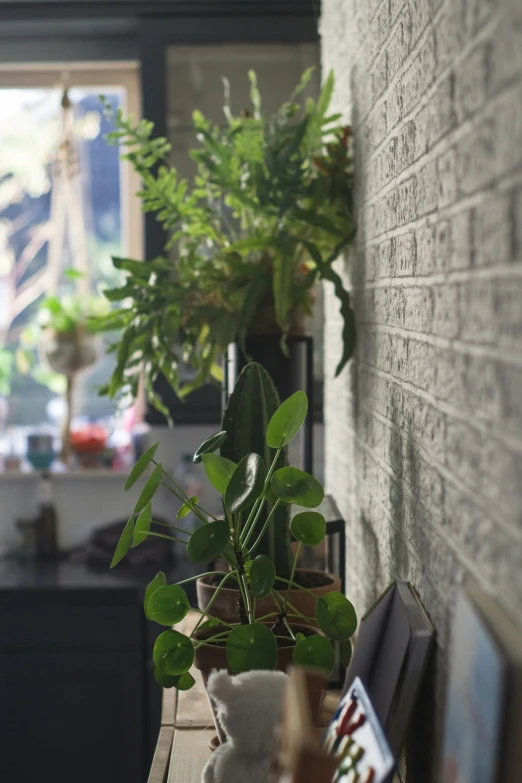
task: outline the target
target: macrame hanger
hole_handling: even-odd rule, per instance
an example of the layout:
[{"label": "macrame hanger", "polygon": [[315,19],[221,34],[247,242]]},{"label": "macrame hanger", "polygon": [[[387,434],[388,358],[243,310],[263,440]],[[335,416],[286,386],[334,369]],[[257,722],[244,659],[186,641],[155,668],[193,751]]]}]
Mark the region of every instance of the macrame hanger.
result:
[{"label": "macrame hanger", "polygon": [[63,262],[66,250],[65,245],[67,241],[71,257],[71,266],[82,274],[74,282],[80,296],[90,296],[90,280],[84,214],[81,175],[78,151],[74,135],[74,113],[66,84],[67,79],[63,79],[61,140],[53,166],[53,175],[50,222],[53,228],[48,250],[49,293],[54,296],[58,294]]}]

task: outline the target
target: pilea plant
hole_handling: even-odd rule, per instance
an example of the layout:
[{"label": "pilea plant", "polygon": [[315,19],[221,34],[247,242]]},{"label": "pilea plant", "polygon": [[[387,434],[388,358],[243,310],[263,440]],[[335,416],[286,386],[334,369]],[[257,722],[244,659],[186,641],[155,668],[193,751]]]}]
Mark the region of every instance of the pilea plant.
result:
[{"label": "pilea plant", "polygon": [[[324,489],[313,476],[295,467],[277,467],[284,449],[298,433],[307,415],[308,403],[305,392],[298,391],[280,405],[269,420],[265,435],[266,445],[275,453],[269,466],[258,453],[249,453],[237,463],[216,453],[229,435],[224,429],[201,444],[195,455],[195,461],[202,460],[209,482],[222,494],[223,518],[217,518],[202,508],[197,497],[188,497],[155,459],[157,445],[148,449],[136,463],[126,483],[126,489],[132,487],[150,466],[154,466],[121,535],[110,566],[116,566],[132,546],[137,546],[149,536],[160,536],[186,545],[188,557],[194,564],[207,564],[222,556],[229,564],[228,571],[210,571],[206,574],[220,577],[219,587],[205,610],[200,611],[200,619],[190,637],[170,627],[184,619],[191,608],[183,585],[197,576],[168,586],[164,572],[158,573],[145,590],[144,606],[146,617],[170,628],[157,637],[153,653],[157,681],[163,687],[189,689],[195,683],[189,671],[194,662],[195,650],[202,645],[225,645],[228,665],[236,673],[254,669],[273,669],[277,664],[278,647],[292,645],[294,663],[330,671],[334,665],[335,651],[331,641],[347,641],[356,630],[357,620],[353,605],[341,592],[331,592],[316,600],[315,617],[306,617],[289,602],[290,587],[308,591],[293,580],[301,546],[317,546],[326,535],[326,520],[316,509],[323,501]],[[292,517],[290,524],[291,533],[298,543],[289,579],[277,575],[273,559],[257,552],[263,536],[279,507],[292,504],[304,509]],[[201,524],[191,533],[177,525],[153,522],[152,500],[160,484],[166,487],[183,503],[176,517],[181,520],[192,511]],[[241,623],[231,624],[211,614],[212,605],[225,584],[233,581],[239,586]],[[257,602],[272,595],[275,611],[259,616]],[[257,523],[264,509],[268,509],[262,530],[258,531]],[[205,639],[196,633],[205,630]]]}]

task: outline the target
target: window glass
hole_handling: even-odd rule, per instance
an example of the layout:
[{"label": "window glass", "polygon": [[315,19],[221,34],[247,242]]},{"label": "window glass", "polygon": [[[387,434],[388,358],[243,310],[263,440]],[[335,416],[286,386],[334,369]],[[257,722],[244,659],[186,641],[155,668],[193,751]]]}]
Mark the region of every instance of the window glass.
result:
[{"label": "window glass", "polygon": [[[1,88],[0,93],[0,348],[15,353],[25,329],[34,319],[40,303],[48,290],[47,264],[50,238],[60,217],[52,213],[53,163],[60,142],[62,129],[61,106],[62,90],[58,88]],[[74,113],[74,135],[79,156],[81,196],[91,289],[94,294],[100,287],[117,284],[119,279],[111,263],[111,255],[121,255],[124,247],[119,153],[117,148],[108,145],[104,137],[112,126],[104,115],[98,95],[103,92],[113,108],[125,104],[125,90],[121,88],[94,88],[71,88],[69,94]],[[56,392],[19,370],[15,363],[12,370],[8,400],[8,425],[13,426],[33,426],[51,422],[53,418],[53,400],[60,399]],[[92,418],[106,417],[115,411],[112,401],[98,396],[97,387],[108,380],[114,358],[105,355],[101,346],[99,359],[94,367],[80,376],[75,407],[76,413]],[[62,275],[71,264],[71,249],[67,240],[64,244],[58,297],[71,293],[76,284]]]}]

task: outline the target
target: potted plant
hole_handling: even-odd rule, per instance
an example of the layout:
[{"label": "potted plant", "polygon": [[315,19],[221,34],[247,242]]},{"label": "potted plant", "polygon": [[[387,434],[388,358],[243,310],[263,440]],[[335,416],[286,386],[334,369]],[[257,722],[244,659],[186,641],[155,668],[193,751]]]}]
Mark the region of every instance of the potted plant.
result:
[{"label": "potted plant", "polygon": [[[24,332],[21,337],[21,343],[16,355],[18,368],[23,372],[31,372],[35,379],[47,385],[53,390],[64,394],[67,402],[67,411],[62,428],[62,458],[66,459],[71,452],[70,431],[74,399],[74,383],[78,373],[93,365],[99,356],[98,337],[90,319],[95,316],[102,315],[107,309],[106,299],[96,296],[83,296],[79,294],[65,294],[61,297],[51,296],[44,299],[39,308],[36,319]],[[74,280],[77,273],[70,269],[67,276]]]},{"label": "potted plant", "polygon": [[[300,429],[307,414],[307,395],[299,390],[279,406],[266,425],[265,441],[275,455],[268,465],[258,453],[249,453],[237,464],[215,453],[228,437],[224,430],[203,443],[196,453],[196,458],[201,457],[208,477],[221,492],[223,504],[223,518],[217,518],[202,509],[196,496],[189,498],[154,458],[156,445],[144,453],[132,470],[126,484],[126,490],[134,485],[150,464],[154,465],[119,540],[111,565],[116,566],[132,546],[137,546],[149,536],[160,536],[185,544],[189,559],[195,564],[206,564],[221,556],[228,564],[227,570],[209,572],[220,578],[220,584],[208,606],[199,611],[200,619],[189,636],[171,628],[184,619],[191,607],[182,585],[189,580],[167,586],[164,573],[160,572],[147,587],[144,600],[146,617],[170,628],[158,636],[153,653],[157,681],[163,687],[189,689],[195,683],[190,671],[193,664],[200,668],[205,681],[213,668],[227,668],[234,673],[255,669],[283,669],[292,662],[331,671],[336,656],[331,641],[347,642],[356,630],[357,620],[353,605],[341,592],[331,592],[319,598],[311,593],[316,606],[313,615],[306,616],[289,600],[292,588],[306,592],[294,579],[300,547],[319,544],[326,532],[325,518],[315,510],[323,500],[323,488],[313,476],[291,466],[278,467],[284,450]],[[264,524],[265,530],[278,508],[292,505],[303,508],[291,520],[291,531],[298,543],[289,579],[277,577],[275,564],[269,556],[257,553],[264,530],[256,535],[256,521],[266,506],[269,510]],[[152,500],[161,483],[183,503],[177,516],[180,521],[192,511],[201,523],[191,534],[178,525],[153,523]],[[221,591],[233,581],[237,586],[239,605],[238,622],[230,622],[211,612]],[[261,608],[261,602],[270,596],[273,602],[268,612]]]},{"label": "potted plant", "polygon": [[[348,294],[332,263],[353,238],[355,230],[352,210],[353,164],[350,148],[350,128],[339,123],[340,115],[327,114],[334,84],[333,73],[327,77],[318,100],[301,101],[302,92],[311,75],[308,70],[288,101],[272,116],[263,115],[255,74],[250,72],[252,109],[234,116],[226,99],[224,126],[211,123],[199,112],[194,112],[194,126],[200,146],[191,152],[198,169],[193,184],[179,177],[168,161],[170,146],[165,138],[153,138],[153,124],[145,120],[135,123],[118,112],[110,139],[124,147],[126,157],[142,180],[143,211],[154,212],[167,235],[166,255],[143,263],[130,259],[114,258],[114,265],[128,276],[123,286],[104,291],[110,302],[120,302],[122,308],[97,321],[100,329],[121,331],[122,337],[117,346],[117,366],[105,391],[113,396],[123,389],[136,393],[141,369],[144,373],[149,398],[161,411],[167,412],[153,390],[158,375],[163,374],[180,398],[208,381],[223,382],[222,358],[230,344],[239,341],[245,355],[255,352],[255,337],[262,333],[259,346],[275,336],[275,349],[288,355],[288,336],[303,331],[304,318],[312,313],[314,284],[324,279],[334,284],[344,322],[342,357],[336,371],[340,372],[353,353],[355,338],[354,316]],[[190,380],[186,380],[186,365],[193,371]]]},{"label": "potted plant", "polygon": [[[277,452],[267,444],[265,436],[267,425],[279,406],[279,398],[273,382],[263,366],[250,362],[242,371],[229,398],[222,422],[222,430],[227,436],[219,446],[221,456],[237,464],[250,453],[255,452],[261,456],[265,464],[271,464]],[[259,539],[258,552],[269,556],[275,566],[277,575],[289,579],[292,568],[292,554],[290,536],[290,508],[287,504],[279,505],[266,526],[268,510],[265,506],[257,518],[255,534]],[[306,617],[315,612],[315,600],[328,592],[339,590],[341,583],[339,576],[315,570],[298,568],[292,578],[308,591],[291,588],[290,599]],[[238,589],[230,584],[221,589],[219,596],[213,597],[219,583],[215,575],[200,577],[197,582],[198,605],[203,610],[212,599],[215,613],[224,619],[231,621],[238,620]],[[285,447],[278,458],[277,468],[289,465]],[[268,611],[274,607],[273,600],[269,595],[261,604]],[[196,461],[204,460],[209,463],[215,458],[196,455]],[[212,484],[212,474],[209,478]]]}]

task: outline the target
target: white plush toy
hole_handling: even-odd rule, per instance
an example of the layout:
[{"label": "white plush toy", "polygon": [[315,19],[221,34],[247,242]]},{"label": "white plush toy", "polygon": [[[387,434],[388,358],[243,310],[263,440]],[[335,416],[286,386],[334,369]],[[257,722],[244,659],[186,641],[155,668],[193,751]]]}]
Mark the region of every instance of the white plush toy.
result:
[{"label": "white plush toy", "polygon": [[207,691],[215,706],[218,719],[227,735],[227,741],[215,750],[203,771],[201,783],[266,783],[275,744],[275,730],[281,711],[287,675],[276,671],[252,671],[232,676],[225,670],[213,671],[207,682]]}]

